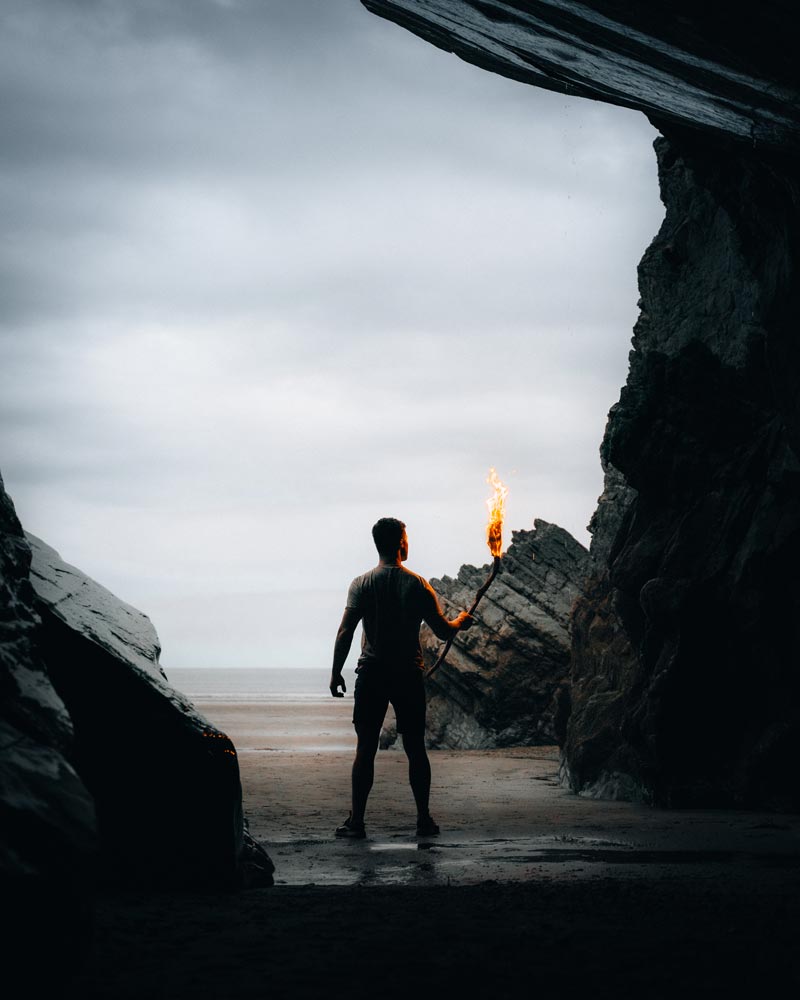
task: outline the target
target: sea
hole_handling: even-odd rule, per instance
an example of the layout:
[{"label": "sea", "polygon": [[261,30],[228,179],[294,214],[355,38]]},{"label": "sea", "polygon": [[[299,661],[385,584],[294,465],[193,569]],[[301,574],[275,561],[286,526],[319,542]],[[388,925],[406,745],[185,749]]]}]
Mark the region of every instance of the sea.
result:
[{"label": "sea", "polygon": [[330,672],[316,668],[233,668],[175,668],[166,670],[169,682],[177,689],[195,700],[203,702],[240,703],[244,702],[265,703],[329,701],[331,697],[329,687]]},{"label": "sea", "polygon": [[349,684],[347,698],[332,698],[329,689],[330,672],[316,668],[219,668],[190,669],[173,668],[165,671],[171,684],[190,698],[205,718],[231,738],[239,752],[351,753],[354,745],[352,721],[352,695]]}]

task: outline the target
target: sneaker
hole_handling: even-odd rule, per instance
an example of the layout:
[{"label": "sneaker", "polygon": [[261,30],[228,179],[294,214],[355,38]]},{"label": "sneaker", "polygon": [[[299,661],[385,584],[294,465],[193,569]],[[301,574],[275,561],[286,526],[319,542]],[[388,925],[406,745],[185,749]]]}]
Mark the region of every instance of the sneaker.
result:
[{"label": "sneaker", "polygon": [[416,832],[417,837],[437,836],[440,832],[440,829],[430,814],[423,818],[418,818]]},{"label": "sneaker", "polygon": [[351,814],[341,826],[337,827],[335,832],[336,837],[352,839],[364,839],[366,835],[365,827],[363,823],[359,824],[353,824]]}]

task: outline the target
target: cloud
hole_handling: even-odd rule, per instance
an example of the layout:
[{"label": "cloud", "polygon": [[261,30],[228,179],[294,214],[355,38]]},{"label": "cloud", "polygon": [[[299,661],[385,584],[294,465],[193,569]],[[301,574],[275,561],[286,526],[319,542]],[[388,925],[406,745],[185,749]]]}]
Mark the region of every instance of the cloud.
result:
[{"label": "cloud", "polygon": [[[0,245],[2,469],[25,524],[126,599],[153,614],[172,665],[255,663],[260,653],[296,657],[297,616],[271,595],[291,593],[307,612],[310,657],[329,639],[334,594],[373,559],[369,525],[392,511],[412,527],[412,566],[428,576],[455,572],[462,561],[483,562],[483,479],[490,464],[511,480],[510,527],[529,527],[535,515],[559,522],[581,538],[601,487],[598,448],[607,412],[624,380],[637,296],[635,264],[660,222],[650,125],[636,113],[542,92],[477,70],[364,11],[358,3],[292,2],[10,0],[0,23],[0,199],[5,237]],[[190,639],[201,607],[204,641]],[[231,614],[239,594],[247,613]]]}]

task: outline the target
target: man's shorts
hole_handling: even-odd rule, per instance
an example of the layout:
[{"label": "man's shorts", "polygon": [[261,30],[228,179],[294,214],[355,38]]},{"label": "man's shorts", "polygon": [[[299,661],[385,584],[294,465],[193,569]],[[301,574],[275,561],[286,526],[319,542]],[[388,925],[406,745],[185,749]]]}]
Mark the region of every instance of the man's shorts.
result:
[{"label": "man's shorts", "polygon": [[423,735],[425,730],[426,706],[423,671],[415,666],[401,671],[385,669],[379,664],[368,664],[357,672],[354,693],[354,705],[353,722],[358,735],[379,735],[389,703],[393,705],[396,715],[398,732],[408,736]]}]

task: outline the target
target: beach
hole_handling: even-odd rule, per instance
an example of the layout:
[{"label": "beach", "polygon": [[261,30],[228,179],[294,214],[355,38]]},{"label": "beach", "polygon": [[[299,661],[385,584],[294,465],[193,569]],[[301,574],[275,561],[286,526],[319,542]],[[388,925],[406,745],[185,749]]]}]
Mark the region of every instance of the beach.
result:
[{"label": "beach", "polygon": [[98,907],[96,944],[89,970],[76,984],[76,997],[275,997],[350,996],[370,991],[393,997],[423,986],[443,990],[456,972],[467,975],[474,989],[586,989],[601,997],[635,989],[645,996],[706,995],[747,982],[760,991],[800,984],[794,934],[800,914],[799,818],[741,811],[666,811],[628,803],[594,801],[574,796],[559,784],[557,748],[533,747],[486,751],[432,751],[432,813],[443,828],[440,837],[418,841],[403,751],[379,751],[364,841],[338,841],[332,833],[347,813],[353,744],[350,698],[198,703],[200,710],[235,741],[239,757],[245,809],[251,832],[276,862],[275,887],[231,893],[104,894]]},{"label": "beach", "polygon": [[712,878],[719,867],[736,857],[741,865],[759,866],[761,855],[795,857],[800,826],[795,820],[741,811],[660,810],[625,802],[601,802],[575,796],[559,784],[557,747],[523,747],[486,751],[430,751],[432,770],[431,811],[442,829],[441,836],[420,845],[415,836],[416,813],[407,780],[406,760],[402,750],[379,750],[367,817],[368,840],[362,842],[336,841],[332,831],[348,814],[354,738],[351,722],[352,700],[331,698],[317,703],[247,704],[198,703],[198,708],[231,737],[239,753],[245,810],[253,836],[264,844],[276,865],[277,885],[431,884],[470,884],[484,880],[513,881],[556,877],[670,878],[689,866],[696,875]]}]

